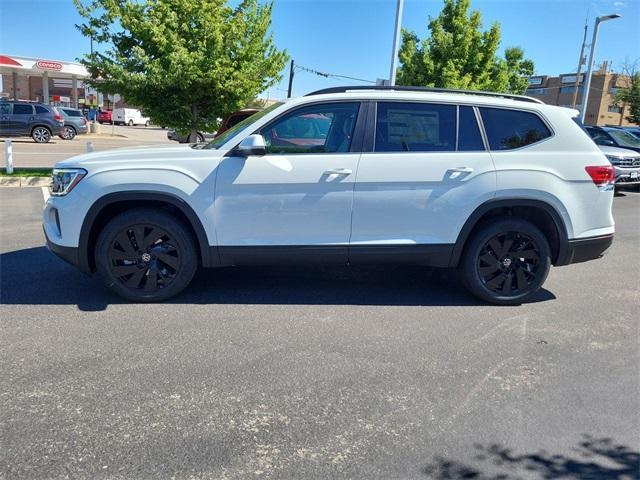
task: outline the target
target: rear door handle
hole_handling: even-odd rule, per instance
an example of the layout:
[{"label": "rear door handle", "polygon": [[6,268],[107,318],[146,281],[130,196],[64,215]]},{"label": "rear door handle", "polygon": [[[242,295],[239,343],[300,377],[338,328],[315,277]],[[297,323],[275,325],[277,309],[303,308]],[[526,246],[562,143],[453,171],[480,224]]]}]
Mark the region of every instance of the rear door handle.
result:
[{"label": "rear door handle", "polygon": [[352,170],[351,169],[341,168],[333,168],[335,169],[330,169],[325,171],[324,174],[327,175],[348,175],[352,174]]},{"label": "rear door handle", "polygon": [[447,169],[452,172],[467,173],[471,173],[475,170],[471,167],[466,166],[463,166],[459,167],[454,167]]}]

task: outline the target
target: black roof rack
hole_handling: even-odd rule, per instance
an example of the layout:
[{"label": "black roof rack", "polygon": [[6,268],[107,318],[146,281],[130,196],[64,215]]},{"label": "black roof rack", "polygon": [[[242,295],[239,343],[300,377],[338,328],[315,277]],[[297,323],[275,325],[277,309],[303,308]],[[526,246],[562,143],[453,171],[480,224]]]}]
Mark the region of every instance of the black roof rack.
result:
[{"label": "black roof rack", "polygon": [[447,93],[474,95],[503,98],[533,103],[543,104],[544,102],[535,98],[522,95],[494,92],[454,89],[430,87],[400,86],[365,86],[359,85],[357,86],[352,86],[332,87],[319,90],[309,93],[304,96],[309,96],[334,93],[342,93],[350,91],[366,90],[385,91],[407,91],[424,92]]}]

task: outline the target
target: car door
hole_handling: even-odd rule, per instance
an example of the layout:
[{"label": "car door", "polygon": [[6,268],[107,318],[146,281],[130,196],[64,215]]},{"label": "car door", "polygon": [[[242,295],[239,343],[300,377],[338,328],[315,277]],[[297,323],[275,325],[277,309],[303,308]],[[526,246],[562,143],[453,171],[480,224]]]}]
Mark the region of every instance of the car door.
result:
[{"label": "car door", "polygon": [[376,262],[388,257],[396,261],[406,258],[414,263],[422,258],[432,264],[446,266],[453,246],[464,223],[476,207],[493,196],[496,188],[495,168],[482,136],[475,107],[467,105],[390,101],[377,102],[375,120],[370,121],[372,142],[366,146],[360,161],[355,189],[352,229],[349,257],[351,262],[368,261],[374,254]]},{"label": "car door", "polygon": [[216,180],[215,219],[218,244],[222,262],[236,264],[263,260],[268,261],[286,257],[287,261],[298,258],[339,261],[346,261],[350,231],[354,181],[362,143],[356,132],[361,131],[360,102],[344,102],[318,103],[297,108],[280,116],[257,132],[263,135],[267,148],[267,155],[243,157],[231,154],[223,159],[219,166]]},{"label": "car door", "polygon": [[0,135],[4,136],[12,133],[12,124],[11,120],[12,110],[12,104],[7,102],[0,102]]},{"label": "car door", "polygon": [[29,134],[31,129],[30,127],[35,118],[34,113],[33,105],[27,104],[16,103],[13,105],[12,126],[15,134]]}]

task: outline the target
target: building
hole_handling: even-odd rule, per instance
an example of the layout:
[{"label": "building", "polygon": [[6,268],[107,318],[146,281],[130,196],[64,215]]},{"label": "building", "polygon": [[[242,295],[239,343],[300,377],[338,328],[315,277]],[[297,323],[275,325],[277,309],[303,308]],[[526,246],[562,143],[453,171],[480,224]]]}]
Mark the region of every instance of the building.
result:
[{"label": "building", "polygon": [[[593,73],[584,123],[588,125],[633,125],[625,119],[629,114],[628,106],[622,111],[622,107],[614,106],[614,96],[617,89],[626,86],[629,79],[624,75],[608,72],[606,63],[601,69]],[[543,76],[534,76],[529,79],[529,85],[525,95],[537,98],[548,104],[569,107],[579,109],[582,101],[584,74],[581,74],[576,88],[576,73],[571,74],[564,74],[557,77]]]},{"label": "building", "polygon": [[85,67],[77,63],[0,54],[0,73],[2,77],[2,91],[0,95],[5,98],[24,100],[37,101],[44,103],[78,108],[84,104],[97,104],[97,94],[84,85],[83,80],[89,76]]}]

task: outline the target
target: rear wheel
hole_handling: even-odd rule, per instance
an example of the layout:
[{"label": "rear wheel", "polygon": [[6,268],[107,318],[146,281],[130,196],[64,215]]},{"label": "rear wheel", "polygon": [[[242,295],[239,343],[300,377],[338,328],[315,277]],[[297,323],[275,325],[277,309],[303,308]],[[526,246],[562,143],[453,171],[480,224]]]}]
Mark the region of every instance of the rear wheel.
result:
[{"label": "rear wheel", "polygon": [[145,127],[149,127],[150,126],[150,122],[147,120],[145,123]]},{"label": "rear wheel", "polygon": [[464,285],[478,298],[495,304],[510,305],[520,304],[532,296],[540,289],[548,274],[551,263],[551,253],[549,244],[545,236],[535,225],[521,219],[500,219],[484,225],[471,238],[465,250],[460,266]]},{"label": "rear wheel", "polygon": [[38,126],[33,129],[31,135],[34,141],[38,143],[48,143],[51,138],[51,131],[47,128],[42,126]]},{"label": "rear wheel", "polygon": [[133,120],[131,118],[128,122],[129,127],[130,126],[133,126],[134,124]]},{"label": "rear wheel", "polygon": [[70,140],[74,139],[76,135],[76,131],[74,127],[70,126],[65,126],[63,132],[59,137],[65,140]]},{"label": "rear wheel", "polygon": [[135,209],[119,215],[110,221],[104,228],[98,237],[95,256],[97,269],[106,285],[121,296],[131,301],[148,302],[165,300],[181,292],[189,283],[196,272],[198,259],[196,245],[187,227],[173,216],[163,211],[152,209]]}]

